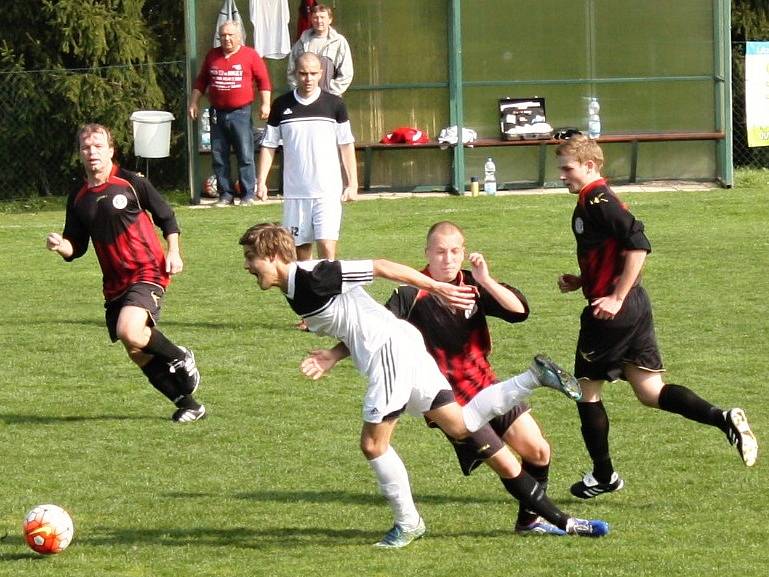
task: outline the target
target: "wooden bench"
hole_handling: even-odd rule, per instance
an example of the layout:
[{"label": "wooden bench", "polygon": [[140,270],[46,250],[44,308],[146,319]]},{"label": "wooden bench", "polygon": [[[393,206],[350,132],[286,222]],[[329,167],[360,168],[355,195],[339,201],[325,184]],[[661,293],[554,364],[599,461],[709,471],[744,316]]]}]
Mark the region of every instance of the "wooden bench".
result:
[{"label": "wooden bench", "polygon": [[[600,144],[619,143],[627,143],[631,145],[630,168],[628,181],[634,184],[637,180],[638,155],[640,143],[652,142],[699,141],[720,141],[726,137],[724,131],[701,131],[685,132],[657,132],[604,134],[597,139]],[[539,146],[538,173],[537,180],[531,184],[539,187],[544,186],[547,151],[547,147],[560,144],[562,140],[552,139],[537,139],[503,140],[499,138],[480,138],[469,144],[464,144],[465,148],[507,147],[512,146]],[[443,144],[436,142],[412,145],[404,144],[356,143],[356,149],[363,152],[363,178],[362,187],[364,191],[371,190],[371,176],[374,152],[396,149],[433,149],[440,148],[453,149],[454,145]],[[444,186],[440,184],[439,189],[459,191],[465,189],[463,184],[452,183]]]},{"label": "wooden bench", "polygon": [[[436,141],[432,141],[427,143],[414,144],[396,143],[391,144],[377,143],[360,143],[356,142],[355,149],[363,152],[363,172],[362,189],[365,191],[371,191],[371,175],[373,163],[373,156],[375,151],[413,149],[411,150],[428,149],[436,149],[440,148],[447,149],[452,148],[456,145],[443,144]],[[437,185],[433,186],[427,185],[414,187],[415,192],[424,189],[451,191],[453,187],[449,184],[445,185]]]}]

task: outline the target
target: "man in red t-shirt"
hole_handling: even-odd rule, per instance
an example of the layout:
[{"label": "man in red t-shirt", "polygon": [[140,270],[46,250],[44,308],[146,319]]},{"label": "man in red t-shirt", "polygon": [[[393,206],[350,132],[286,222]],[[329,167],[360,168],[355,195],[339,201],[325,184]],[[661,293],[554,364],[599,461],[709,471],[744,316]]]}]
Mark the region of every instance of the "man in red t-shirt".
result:
[{"label": "man in red t-shirt", "polygon": [[219,32],[221,46],[210,50],[206,56],[194,84],[188,111],[192,119],[198,118],[200,97],[208,90],[208,99],[210,104],[212,165],[216,176],[219,195],[218,206],[227,206],[233,203],[235,187],[230,177],[229,162],[230,149],[234,149],[237,158],[239,175],[238,180],[242,194],[241,205],[246,206],[255,204],[256,177],[254,159],[253,126],[251,108],[255,98],[254,85],[260,93],[260,119],[266,119],[270,111],[271,84],[267,69],[260,55],[253,48],[243,45],[239,25],[231,20],[220,25]]}]

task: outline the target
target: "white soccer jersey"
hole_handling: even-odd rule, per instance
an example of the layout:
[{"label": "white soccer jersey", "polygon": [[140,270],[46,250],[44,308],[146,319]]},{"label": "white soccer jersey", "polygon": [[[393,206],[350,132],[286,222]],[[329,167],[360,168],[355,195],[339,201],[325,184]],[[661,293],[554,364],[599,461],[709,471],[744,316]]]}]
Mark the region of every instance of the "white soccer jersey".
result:
[{"label": "white soccer jersey", "polygon": [[287,299],[293,310],[303,317],[310,331],[326,336],[332,336],[344,342],[357,369],[368,377],[369,382],[363,404],[363,418],[365,422],[378,423],[389,414],[397,414],[404,409],[413,416],[423,414],[430,409],[437,394],[442,390],[451,391],[450,385],[426,350],[422,337],[418,330],[407,322],[399,319],[370,296],[362,287],[374,280],[372,261],[316,261],[293,262],[289,268]]},{"label": "white soccer jersey", "polygon": [[292,309],[304,319],[310,331],[325,336],[332,336],[344,342],[348,347],[352,360],[361,372],[366,373],[371,362],[371,357],[391,338],[401,322],[388,310],[369,295],[361,286],[374,282],[373,260],[351,261],[320,261],[314,260],[292,263],[289,268],[288,289],[286,296]]},{"label": "white soccer jersey", "polygon": [[283,147],[284,168],[283,173],[283,189],[285,198],[339,198],[344,190],[338,146],[354,142],[347,110],[341,98],[319,90],[314,96],[304,99],[294,91],[278,97],[273,103],[261,146],[271,148]]}]

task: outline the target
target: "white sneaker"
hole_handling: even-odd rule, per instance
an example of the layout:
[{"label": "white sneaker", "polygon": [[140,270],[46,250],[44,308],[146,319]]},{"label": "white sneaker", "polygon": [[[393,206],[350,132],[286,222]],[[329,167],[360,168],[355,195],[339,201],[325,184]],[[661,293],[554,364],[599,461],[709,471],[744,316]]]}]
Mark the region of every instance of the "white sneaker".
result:
[{"label": "white sneaker", "polygon": [[530,369],[542,386],[552,388],[561,392],[573,401],[579,401],[582,396],[581,388],[576,378],[566,371],[545,355],[539,354],[534,357]]},{"label": "white sneaker", "polygon": [[396,523],[380,541],[374,544],[375,547],[384,548],[402,548],[408,545],[413,541],[423,536],[426,531],[426,525],[420,516],[419,522],[416,528],[412,530],[406,530]]},{"label": "white sneaker", "polygon": [[732,445],[736,445],[738,451],[745,465],[749,467],[753,466],[757,460],[758,448],[757,440],[749,426],[744,410],[740,408],[734,408],[723,413],[728,426],[727,438]]}]

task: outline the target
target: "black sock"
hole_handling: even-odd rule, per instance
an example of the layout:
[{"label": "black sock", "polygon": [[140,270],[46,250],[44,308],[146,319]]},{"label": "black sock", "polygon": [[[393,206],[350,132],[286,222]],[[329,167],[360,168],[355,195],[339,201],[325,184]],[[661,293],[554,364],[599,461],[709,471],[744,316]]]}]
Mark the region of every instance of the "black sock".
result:
[{"label": "black sock", "polygon": [[178,408],[189,409],[193,409],[198,410],[202,406],[194,399],[192,395],[182,395],[175,400],[174,403]]},{"label": "black sock", "polygon": [[569,516],[563,512],[547,497],[543,488],[538,484],[534,478],[523,470],[519,476],[511,479],[502,479],[502,482],[509,493],[519,500],[522,505],[561,529],[565,530],[567,521]]},{"label": "black sock", "polygon": [[[542,488],[544,494],[547,490],[550,463],[543,465],[537,465],[523,459],[521,465],[523,470],[526,471]],[[528,525],[535,521],[538,516],[537,513],[526,507],[521,502],[520,504],[517,521],[517,525],[523,526]]]},{"label": "black sock", "polygon": [[177,381],[169,372],[169,368],[167,362],[156,356],[145,365],[141,369],[148,379],[151,384],[155,388],[167,398],[174,403],[185,394],[181,390]]},{"label": "black sock", "polygon": [[598,482],[609,483],[614,470],[610,455],[608,438],[609,432],[609,419],[603,404],[600,400],[594,403],[583,402],[577,403],[578,411],[581,423],[581,431],[585,445],[593,463],[593,475]]},{"label": "black sock", "polygon": [[151,327],[151,332],[149,342],[142,350],[147,353],[160,358],[167,362],[184,358],[184,352],[178,346],[174,344],[161,332],[156,327]]},{"label": "black sock", "polygon": [[701,398],[692,391],[686,387],[674,384],[665,384],[661,390],[658,401],[658,405],[662,410],[680,415],[686,418],[700,423],[717,427],[727,433],[727,425],[722,410]]}]

